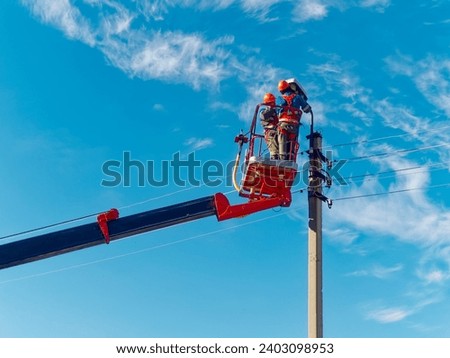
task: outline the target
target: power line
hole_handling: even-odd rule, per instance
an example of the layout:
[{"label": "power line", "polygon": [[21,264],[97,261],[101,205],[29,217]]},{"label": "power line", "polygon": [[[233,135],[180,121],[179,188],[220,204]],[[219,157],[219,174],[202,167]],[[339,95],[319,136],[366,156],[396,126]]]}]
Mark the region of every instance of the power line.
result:
[{"label": "power line", "polygon": [[[156,197],[151,198],[138,202],[133,203],[125,206],[119,207],[118,210],[121,210],[126,209],[140,205],[146,204],[146,203],[164,198],[172,196],[176,194],[196,188],[195,186],[183,189],[173,192],[169,193]],[[201,184],[200,186],[197,187],[201,187]]]},{"label": "power line", "polygon": [[[95,217],[104,212],[99,212],[72,219],[71,219],[51,224],[19,232],[0,237],[0,240],[8,239],[23,235],[41,231],[48,229],[73,223],[84,220],[90,218]],[[206,184],[202,184],[202,185],[190,187],[169,193],[156,197],[151,198],[124,206],[118,208],[119,211],[125,209],[131,208],[140,205],[146,204],[146,203],[164,198],[178,194],[182,192],[190,190],[204,186]],[[230,190],[232,191],[225,192],[224,195],[228,195],[234,192],[234,190]]]},{"label": "power line", "polygon": [[[327,146],[324,146],[323,149],[327,148],[331,148],[347,146],[362,144],[378,141],[389,139],[405,137],[406,136],[411,136],[414,134],[410,133],[401,133],[403,134],[393,135],[387,136],[370,139],[367,139],[345,143],[332,144]],[[425,130],[425,131],[421,130],[420,133],[429,133],[440,132],[446,129],[450,128],[450,125],[449,125],[436,129]]]},{"label": "power line", "polygon": [[[95,217],[105,211],[101,211],[103,212],[99,212],[83,216],[73,219],[66,220],[59,222],[27,230],[21,232],[15,233],[0,237],[0,240],[8,239],[11,238],[40,231],[46,230],[47,229],[65,225],[84,220],[90,218]],[[181,192],[186,191],[193,189],[197,187],[190,187],[176,191],[156,197],[151,198],[143,201],[137,202],[124,206],[118,208],[118,210],[121,210],[144,204],[153,201],[161,199],[167,197],[175,195]]]},{"label": "power line", "polygon": [[[430,146],[418,147],[413,148],[396,150],[389,152],[379,153],[370,155],[354,157],[339,160],[349,161],[355,161],[364,160],[377,157],[382,157],[394,155],[400,153],[409,153],[426,150],[442,147],[446,147],[450,146],[450,144],[448,143],[444,143],[435,145]],[[338,160],[334,160],[334,162],[337,162]]]},{"label": "power line", "polygon": [[[68,220],[63,221],[56,223],[47,225],[0,237],[0,240],[3,240],[19,236],[52,228],[84,220],[101,214],[102,212],[95,213]],[[399,150],[387,153],[380,153],[371,155],[348,158],[343,160],[350,161],[354,161],[368,159],[375,157],[388,156],[398,153],[403,153],[426,150],[450,145],[446,143],[437,145]],[[205,184],[199,186],[186,188],[142,201],[133,203],[119,208],[121,210],[144,204],[156,200],[167,197],[205,185]],[[424,168],[420,166],[416,167],[406,168],[383,172],[356,176],[347,177],[342,179],[353,179],[359,177],[376,176],[387,173],[393,173],[405,170]],[[376,138],[371,140],[333,145],[333,147],[367,142],[384,139],[396,137],[405,135],[391,136]],[[309,169],[304,169],[296,173],[301,173],[306,171]],[[303,189],[296,191],[299,192],[303,192]],[[450,126],[447,126],[438,130],[441,130]],[[234,192],[232,190],[228,193]],[[409,174],[415,174],[414,172]]]},{"label": "power line", "polygon": [[325,148],[332,148],[356,145],[368,143],[389,139],[398,138],[412,135],[409,133],[402,133],[404,134],[394,135],[388,136],[362,140],[358,141],[343,143],[334,144],[323,147]]},{"label": "power line", "polygon": [[[427,172],[426,168],[433,168],[429,171],[436,171],[446,169],[448,168],[443,165],[450,164],[450,162],[438,162],[440,163],[435,163],[428,165],[423,165],[405,168],[403,168],[375,173],[370,173],[345,177],[341,178],[344,180],[352,180],[353,183],[355,181],[351,179],[359,179],[358,181],[363,178],[368,177],[374,177],[383,175],[388,174],[393,174],[406,171],[420,169],[424,169],[424,170],[408,173],[397,174],[400,175],[411,175],[420,173]],[[390,178],[394,176],[386,176],[381,179]],[[440,169],[439,166],[443,166]]]},{"label": "power line", "polygon": [[[110,257],[106,258],[70,266],[54,270],[7,280],[0,282],[0,285],[13,282],[34,278],[79,268],[96,264],[142,253],[159,249],[166,247],[171,246],[216,234],[260,222],[284,215],[296,210],[295,207],[282,212],[278,212],[272,215],[257,219],[247,222],[204,233],[185,238],[170,242],[164,243],[146,248]],[[138,235],[143,235],[143,233]]]},{"label": "power line", "polygon": [[24,231],[12,234],[6,235],[7,236],[0,237],[0,240],[6,239],[26,234],[44,230],[50,228],[67,224],[83,220],[96,216],[100,214],[100,212],[88,215],[83,216],[78,218],[67,220],[60,222],[43,226],[38,228],[31,229]]},{"label": "power line", "polygon": [[407,188],[403,189],[384,192],[378,193],[366,194],[353,196],[337,198],[333,199],[333,201],[338,201],[355,199],[359,198],[370,197],[386,195],[397,193],[401,193],[405,192],[422,190],[431,189],[442,187],[450,187],[450,183],[446,183],[444,184],[434,185],[425,187],[413,188]]}]

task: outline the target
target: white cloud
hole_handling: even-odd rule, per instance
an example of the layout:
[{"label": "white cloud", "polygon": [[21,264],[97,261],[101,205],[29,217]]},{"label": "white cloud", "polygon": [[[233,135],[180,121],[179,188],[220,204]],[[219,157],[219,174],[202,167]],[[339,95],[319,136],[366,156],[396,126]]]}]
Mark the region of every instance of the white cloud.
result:
[{"label": "white cloud", "polygon": [[345,1],[339,0],[300,0],[291,2],[295,4],[293,11],[293,21],[300,22],[304,22],[316,20],[322,20],[327,17],[331,9],[336,9],[342,12],[352,8],[360,8],[371,9],[383,13],[391,4],[391,0],[349,0]]},{"label": "white cloud", "polygon": [[[288,78],[287,74],[282,72],[278,69],[264,63],[254,58],[250,58],[245,65],[234,61],[233,65],[236,69],[237,74],[239,81],[246,84],[247,97],[245,101],[244,100],[239,108],[239,117],[249,122],[251,121],[254,115],[255,107],[257,104],[262,102],[263,97],[266,92],[272,92],[276,94],[276,85],[279,79],[285,76]],[[255,76],[255,73],[260,74],[264,74],[264,76]]]},{"label": "white cloud", "polygon": [[[354,64],[343,62],[337,55],[327,55],[324,63],[309,66],[308,73],[320,79],[318,83],[320,90],[317,97],[329,96],[329,94],[340,95],[340,99],[328,101],[325,108],[332,108],[336,111],[344,111],[350,114],[352,118],[361,121],[365,128],[371,128],[374,123],[379,123],[388,128],[400,129],[410,136],[404,138],[411,143],[415,140],[424,146],[430,146],[450,143],[450,131],[439,129],[449,124],[444,120],[439,120],[428,118],[433,112],[450,113],[450,61],[439,61],[435,58],[428,58],[421,61],[416,65],[412,59],[405,56],[385,59],[390,71],[395,74],[408,76],[428,101],[435,106],[425,113],[415,114],[414,109],[400,104],[395,104],[391,98],[375,98],[372,89],[363,86],[359,77],[353,71]],[[442,147],[435,150],[439,155],[441,160],[445,162],[450,161],[450,155],[447,147]],[[328,121],[329,125],[340,128],[340,121]],[[346,128],[357,125],[356,121],[345,121]],[[397,94],[395,98],[400,98]]]},{"label": "white cloud", "polygon": [[[139,11],[148,19],[152,19],[156,21],[163,21],[167,13],[169,13],[170,9],[174,7],[191,8],[195,8],[202,11],[209,10],[217,11],[225,9],[239,1],[237,0],[135,0]],[[245,1],[243,1],[244,5]]]},{"label": "white cloud", "polygon": [[212,42],[208,42],[199,35],[176,32],[155,32],[150,39],[145,39],[137,33],[132,45],[109,39],[109,46],[104,50],[107,57],[117,66],[126,72],[144,79],[151,79],[155,78],[162,79],[175,83],[189,82],[194,88],[199,88],[202,84],[213,86],[229,75],[224,63],[228,55],[219,46],[232,42],[232,38],[225,38]]},{"label": "white cloud", "polygon": [[428,272],[424,275],[424,279],[429,283],[440,283],[448,279],[448,274],[447,274],[440,270],[439,270],[436,269],[429,272]]},{"label": "white cloud", "polygon": [[[245,0],[241,1],[233,0],[198,1],[190,0],[137,0],[127,6],[116,0],[86,0],[79,9],[76,2],[44,0],[22,0],[23,4],[31,9],[32,13],[44,22],[60,29],[70,38],[77,39],[99,49],[110,63],[129,75],[145,79],[155,79],[170,83],[185,83],[196,89],[205,88],[218,88],[221,82],[232,77],[238,78],[247,90],[248,98],[238,109],[233,109],[243,119],[250,119],[253,114],[254,103],[259,103],[260,98],[282,74],[280,69],[273,68],[259,60],[257,51],[252,55],[242,52],[240,58],[229,50],[235,39],[231,36],[224,36],[212,40],[199,33],[187,33],[175,30],[163,31],[156,21],[163,21],[166,14],[174,7],[194,8],[200,11],[215,11],[224,10],[237,3],[246,14],[262,18],[268,17],[271,9],[282,0]],[[294,21],[318,20],[328,15],[328,7],[339,7],[341,3],[324,0],[304,1],[294,4]],[[345,89],[344,95],[349,98],[354,98],[359,87],[350,77],[341,79]],[[347,105],[347,111],[367,122],[361,111],[357,107]],[[80,11],[87,6],[91,7],[90,15],[85,17]],[[263,72],[265,76],[255,76]],[[327,107],[321,106],[325,112]],[[97,18],[97,24],[92,22]]]},{"label": "white cloud", "polygon": [[389,7],[391,3],[391,0],[362,0],[360,6],[370,8],[374,8],[378,11],[383,12],[385,8]]},{"label": "white cloud", "polygon": [[410,77],[413,82],[422,95],[433,105],[439,110],[443,111],[450,118],[450,58],[442,58],[430,55],[423,59],[418,61],[408,57],[399,55],[395,57],[389,57],[385,60],[391,71],[395,74]]},{"label": "white cloud", "polygon": [[102,0],[108,4],[112,11],[108,16],[103,16],[101,19],[100,29],[101,27],[100,33],[102,36],[104,38],[115,35],[119,35],[123,33],[127,33],[130,29],[132,21],[136,18],[136,14],[131,13],[128,9],[121,4],[106,0]]},{"label": "white cloud", "polygon": [[[418,277],[422,279],[424,285],[433,287],[447,284],[450,279],[450,243],[444,238],[442,238],[441,242],[433,246],[428,247],[417,266],[416,273]],[[447,215],[447,220],[450,220],[450,212]]]},{"label": "white cloud", "polygon": [[[351,114],[352,118],[360,120],[367,129],[376,123],[380,128],[401,130],[405,134],[401,142],[385,141],[396,145],[365,143],[352,147],[354,156],[364,156],[380,153],[391,153],[401,149],[435,146],[432,150],[418,152],[415,159],[400,152],[398,156],[374,157],[364,162],[373,166],[371,172],[397,170],[410,167],[423,166],[420,171],[415,171],[413,176],[400,171],[391,175],[388,182],[382,180],[378,177],[367,177],[360,185],[352,184],[346,187],[334,185],[328,196],[332,198],[362,196],[357,199],[345,201],[335,201],[331,212],[326,211],[325,215],[329,233],[343,231],[342,239],[346,238],[345,233],[357,232],[361,237],[370,237],[371,241],[388,237],[393,238],[401,242],[414,245],[421,250],[421,259],[414,273],[419,280],[417,285],[440,285],[450,280],[450,213],[447,207],[430,199],[426,190],[416,190],[395,194],[376,196],[367,195],[399,190],[421,188],[434,184],[435,173],[424,163],[448,163],[450,159],[448,148],[450,141],[450,132],[445,129],[449,122],[432,120],[422,113],[416,116],[414,109],[393,102],[400,97],[377,99],[372,91],[364,87],[358,76],[353,73],[351,64],[344,63],[336,56],[330,55],[325,63],[311,66],[308,72],[316,74],[322,82],[318,83],[319,89],[323,91],[322,96],[332,97],[327,106],[336,98],[335,108]],[[422,89],[424,96],[435,102],[434,110],[447,111],[446,106],[436,99],[448,97],[448,76],[445,62],[439,64],[436,59],[428,61],[419,61],[418,66],[413,66],[413,62],[406,58],[388,60],[390,70],[397,74],[407,76]],[[362,255],[367,253],[364,244],[364,240],[340,240],[341,249]],[[352,274],[379,277],[390,274],[380,267],[379,271],[374,267],[358,271]],[[340,121],[329,121],[330,125],[339,127]],[[347,127],[356,121],[344,121]],[[425,86],[421,78],[429,78]]]},{"label": "white cloud", "polygon": [[34,0],[21,0],[23,4],[29,8],[33,14],[39,18],[44,22],[53,25],[61,30],[70,38],[80,40],[85,43],[94,46],[96,42],[95,37],[95,33],[89,25],[87,21],[76,7],[72,6],[69,0],[60,0],[56,1],[52,0],[42,0],[38,1]]},{"label": "white cloud", "polygon": [[[132,21],[141,14],[126,8],[115,0],[92,1],[87,2],[98,13],[99,23],[95,26],[84,17],[76,6],[67,0],[56,1],[50,0],[22,0],[23,4],[31,10],[33,14],[43,21],[60,29],[70,38],[79,40],[91,46],[96,46],[112,64],[131,76],[136,76],[146,79],[158,79],[173,83],[187,83],[198,89],[203,85],[212,87],[217,86],[219,82],[230,75],[226,63],[230,56],[224,48],[233,42],[233,37],[227,36],[209,41],[200,34],[191,33],[187,34],[180,31],[150,31],[143,28],[131,29]],[[141,11],[146,11],[155,4],[140,1]]]},{"label": "white cloud", "polygon": [[353,276],[360,277],[364,276],[373,277],[380,279],[385,279],[390,277],[395,273],[400,271],[403,269],[403,265],[399,264],[396,265],[391,267],[386,267],[379,265],[374,265],[373,267],[363,270],[361,270],[349,273],[347,276]]},{"label": "white cloud", "polygon": [[378,303],[373,303],[366,305],[364,315],[366,319],[375,321],[383,324],[387,324],[401,321],[416,314],[431,304],[433,304],[441,301],[442,299],[441,295],[435,291],[423,289],[419,293],[416,288],[409,298],[413,298],[417,302],[413,304],[405,304],[400,307],[396,306],[390,307],[387,305],[381,305]]},{"label": "white cloud", "polygon": [[197,138],[193,137],[186,140],[185,145],[190,147],[191,150],[198,150],[210,147],[214,145],[213,139],[209,138]]},{"label": "white cloud", "polygon": [[[429,202],[422,190],[413,191],[381,196],[367,197],[361,197],[356,200],[340,201],[335,201],[333,207],[334,211],[331,219],[333,223],[340,225],[349,224],[364,232],[370,232],[375,235],[390,235],[404,242],[413,243],[419,246],[438,244],[443,238],[447,237],[447,233],[450,229],[450,219],[445,211]],[[396,181],[387,189],[391,191],[426,187],[428,181],[428,173],[421,173],[416,175],[398,176]],[[366,180],[361,186],[352,188],[344,193],[340,194],[335,193],[335,197],[343,196],[348,197],[363,196],[387,191],[379,182]],[[430,227],[435,228],[430,232]]]},{"label": "white cloud", "polygon": [[151,18],[157,21],[163,21],[165,17],[170,11],[171,8],[175,7],[194,8],[199,11],[205,11],[209,10],[214,11],[219,11],[224,10],[235,4],[239,5],[247,15],[255,17],[260,20],[267,21],[272,6],[283,1],[284,0],[159,0],[155,1],[143,0],[137,0],[137,3],[140,10],[147,18]]},{"label": "white cloud", "polygon": [[364,0],[350,1],[328,0],[301,0],[296,2],[293,11],[293,20],[299,22],[305,22],[315,20],[322,20],[328,16],[330,9],[335,8],[342,12],[351,8],[358,7],[370,9],[374,9],[379,12],[384,12],[391,4],[391,0]]},{"label": "white cloud", "polygon": [[[45,23],[55,26],[70,38],[76,39],[95,47],[103,53],[108,62],[130,76],[145,79],[155,79],[170,83],[180,83],[187,84],[195,89],[205,88],[217,89],[222,81],[233,76],[243,83],[254,106],[256,96],[262,96],[262,89],[271,80],[275,82],[279,70],[274,69],[258,60],[258,52],[250,56],[244,53],[241,60],[229,50],[234,41],[233,36],[224,36],[210,40],[200,33],[188,33],[177,31],[152,30],[155,19],[163,20],[163,14],[175,6],[192,7],[202,10],[220,10],[229,7],[234,1],[203,1],[199,2],[187,0],[164,0],[153,2],[141,0],[136,2],[134,8],[128,7],[115,0],[86,0],[83,5],[92,7],[92,14],[85,18],[76,4],[66,0],[59,2],[48,0],[23,0],[23,4],[31,9],[32,13]],[[262,14],[278,1],[268,0],[261,3],[249,0],[239,3],[245,11]],[[248,118],[248,105],[244,104],[240,109],[233,108],[233,112],[239,112],[242,118]],[[133,26],[134,22],[141,21],[143,16],[147,26]],[[259,77],[265,77],[257,83],[260,90],[255,91],[255,79]],[[265,76],[257,76],[262,70],[266,70]],[[92,19],[98,19],[95,25]]]},{"label": "white cloud", "polygon": [[[367,236],[371,243],[380,240],[380,245],[389,245],[388,237],[416,247],[420,250],[420,259],[413,274],[418,280],[415,284],[417,290],[423,289],[423,286],[431,286],[434,295],[438,294],[440,288],[450,280],[450,238],[448,234],[450,230],[450,213],[448,209],[430,199],[425,192],[419,190],[388,195],[363,197],[357,199],[345,201],[335,201],[333,206],[332,213],[326,216],[327,226],[331,228],[339,228],[357,232],[361,235]],[[390,190],[426,187],[431,179],[428,169],[412,175],[402,175],[398,173],[388,188],[383,187],[378,180],[365,181],[358,187],[351,186],[348,191],[344,190],[342,194],[335,193],[332,197],[347,196],[364,196],[368,194],[384,192]],[[354,276],[370,276],[380,278],[385,278],[403,268],[400,264],[391,267],[375,266],[353,273]],[[395,169],[415,166],[418,163],[399,158],[394,161],[389,161],[390,165],[380,168],[390,168]],[[364,246],[364,242],[355,243],[351,241],[347,244],[342,241],[345,251],[354,252]]]},{"label": "white cloud", "polygon": [[340,228],[332,229],[324,228],[323,230],[326,237],[330,239],[331,242],[347,246],[353,243],[358,239],[359,235],[354,231],[350,229],[344,228]]},{"label": "white cloud", "polygon": [[151,107],[156,111],[157,111],[161,112],[165,110],[164,106],[162,104],[156,103]]},{"label": "white cloud", "polygon": [[241,0],[241,5],[243,9],[246,13],[255,15],[259,20],[266,21],[272,21],[277,19],[270,18],[271,10],[272,6],[283,1],[277,0]]},{"label": "white cloud", "polygon": [[320,20],[327,16],[328,12],[328,7],[323,1],[319,0],[300,0],[296,5],[293,11],[293,16],[294,20],[300,22],[304,22],[312,20]]},{"label": "white cloud", "polygon": [[367,313],[366,318],[372,320],[374,320],[380,323],[391,323],[400,321],[411,315],[411,312],[402,308],[384,308],[382,309],[374,310]]}]

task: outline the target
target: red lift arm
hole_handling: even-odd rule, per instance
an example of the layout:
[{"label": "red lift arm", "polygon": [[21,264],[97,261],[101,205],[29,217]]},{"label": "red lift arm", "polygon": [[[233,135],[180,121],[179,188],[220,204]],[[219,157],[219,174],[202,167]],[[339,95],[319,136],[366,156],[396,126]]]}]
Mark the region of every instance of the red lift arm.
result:
[{"label": "red lift arm", "polygon": [[214,215],[220,221],[243,216],[263,210],[280,206],[289,206],[291,201],[290,191],[286,190],[282,195],[262,200],[251,201],[245,204],[231,205],[226,197],[221,192],[211,196],[140,213],[121,218],[117,209],[112,209],[97,216],[97,223],[92,223],[70,228],[0,245],[0,269],[11,267],[94,246],[138,234]]}]

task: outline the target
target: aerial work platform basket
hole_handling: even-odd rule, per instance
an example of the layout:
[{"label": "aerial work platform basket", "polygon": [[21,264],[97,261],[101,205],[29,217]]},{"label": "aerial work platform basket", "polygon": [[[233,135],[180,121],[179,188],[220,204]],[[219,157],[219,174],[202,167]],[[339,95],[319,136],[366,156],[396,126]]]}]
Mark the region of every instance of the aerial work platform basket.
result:
[{"label": "aerial work platform basket", "polygon": [[[237,156],[233,175],[234,185],[240,196],[247,198],[251,201],[268,200],[268,199],[280,201],[280,206],[289,206],[291,201],[291,188],[294,184],[298,170],[298,166],[295,161],[287,160],[277,160],[271,159],[266,146],[263,131],[258,125],[258,114],[265,104],[258,104],[255,109],[251,124],[250,129],[247,135],[241,134],[235,137],[235,141],[239,146],[239,151]],[[248,144],[242,169],[242,179],[239,184],[236,178],[239,165],[242,148],[244,144]],[[297,144],[293,158],[297,155],[298,146]]]}]

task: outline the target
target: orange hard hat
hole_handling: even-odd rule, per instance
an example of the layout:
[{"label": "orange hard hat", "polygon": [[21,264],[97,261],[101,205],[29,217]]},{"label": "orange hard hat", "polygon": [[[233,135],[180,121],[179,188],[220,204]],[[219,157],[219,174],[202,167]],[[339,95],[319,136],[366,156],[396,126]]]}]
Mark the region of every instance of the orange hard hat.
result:
[{"label": "orange hard hat", "polygon": [[285,91],[286,89],[290,88],[290,87],[289,83],[285,80],[281,80],[278,84],[278,90],[281,92]]},{"label": "orange hard hat", "polygon": [[274,104],[276,100],[275,96],[271,93],[267,93],[264,95],[263,102],[265,104]]}]

